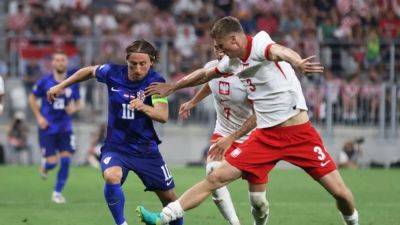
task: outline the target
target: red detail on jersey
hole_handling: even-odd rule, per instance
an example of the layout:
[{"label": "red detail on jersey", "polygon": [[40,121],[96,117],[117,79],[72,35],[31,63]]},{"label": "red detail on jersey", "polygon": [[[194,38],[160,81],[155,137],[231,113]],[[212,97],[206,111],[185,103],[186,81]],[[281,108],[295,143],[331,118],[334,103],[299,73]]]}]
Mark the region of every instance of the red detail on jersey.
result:
[{"label": "red detail on jersey", "polygon": [[228,73],[224,73],[220,71],[219,70],[216,66],[215,68],[215,72],[218,74],[222,75],[224,77],[228,77],[233,75],[234,74]]},{"label": "red detail on jersey", "polygon": [[227,120],[230,120],[231,110],[232,109],[228,107],[224,107],[225,116]]},{"label": "red detail on jersey", "polygon": [[267,46],[265,49],[265,52],[264,53],[265,57],[267,60],[272,61],[270,58],[270,49],[274,43],[272,43],[268,45]]},{"label": "red detail on jersey", "polygon": [[280,66],[278,62],[275,62],[275,64],[281,72],[282,74],[285,78],[286,80],[287,78],[285,74]]},{"label": "red detail on jersey", "polygon": [[246,54],[244,58],[241,58],[242,63],[243,62],[246,62],[247,61],[249,57],[251,52],[252,46],[253,37],[249,36],[247,36]]},{"label": "red detail on jersey", "polygon": [[257,89],[256,88],[255,86],[252,82],[250,78],[249,78],[245,80],[247,81],[246,82],[249,86],[249,90],[253,92]]},{"label": "red detail on jersey", "polygon": [[230,93],[230,84],[229,82],[219,81],[219,94],[224,95],[229,95]]}]

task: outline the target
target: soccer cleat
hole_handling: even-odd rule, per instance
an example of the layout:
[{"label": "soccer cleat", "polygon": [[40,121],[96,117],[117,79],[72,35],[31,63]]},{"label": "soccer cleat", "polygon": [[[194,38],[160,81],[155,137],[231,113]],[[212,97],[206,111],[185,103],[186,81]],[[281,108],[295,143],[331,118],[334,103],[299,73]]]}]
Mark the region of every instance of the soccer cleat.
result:
[{"label": "soccer cleat", "polygon": [[137,214],[140,219],[140,221],[146,224],[147,225],[162,225],[161,218],[161,214],[159,213],[154,213],[147,210],[142,206],[138,206],[136,209]]},{"label": "soccer cleat", "polygon": [[39,171],[40,177],[44,180],[46,180],[48,178],[48,174],[44,167],[42,166],[39,167]]},{"label": "soccer cleat", "polygon": [[61,193],[53,192],[52,197],[53,198],[51,198],[54,203],[61,204],[66,203],[66,201],[64,197],[63,197]]}]

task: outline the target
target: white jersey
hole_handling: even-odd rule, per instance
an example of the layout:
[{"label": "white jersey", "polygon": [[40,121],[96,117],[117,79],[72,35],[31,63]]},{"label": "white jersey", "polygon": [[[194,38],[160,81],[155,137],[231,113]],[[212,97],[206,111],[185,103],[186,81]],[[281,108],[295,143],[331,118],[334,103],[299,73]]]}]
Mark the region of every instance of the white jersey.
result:
[{"label": "white jersey", "polygon": [[249,99],[253,102],[253,106],[257,117],[257,128],[263,128],[272,127],[284,122],[295,115],[301,110],[307,110],[306,104],[299,81],[293,69],[289,63],[283,61],[277,62],[268,60],[269,49],[271,45],[275,43],[265,31],[261,31],[253,37],[248,37],[247,56],[245,59],[233,58],[226,56],[217,64],[216,71],[226,76],[234,75],[238,76],[247,89]]},{"label": "white jersey", "polygon": [[[214,133],[225,137],[233,133],[240,128],[249,117],[253,114],[251,105],[247,97],[246,89],[238,77],[234,76],[230,76],[225,78],[223,77],[209,81],[208,84],[210,87],[214,101],[214,106],[216,110],[217,118]],[[215,67],[218,63],[218,59],[213,61],[209,62],[203,67],[208,68]],[[241,143],[248,138],[248,133],[236,141]]]}]

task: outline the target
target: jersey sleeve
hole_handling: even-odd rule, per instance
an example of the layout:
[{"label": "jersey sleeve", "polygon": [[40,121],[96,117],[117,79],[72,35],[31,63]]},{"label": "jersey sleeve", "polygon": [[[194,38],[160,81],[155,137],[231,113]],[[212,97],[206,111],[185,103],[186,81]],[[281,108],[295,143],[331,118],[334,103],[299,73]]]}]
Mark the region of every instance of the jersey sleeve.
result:
[{"label": "jersey sleeve", "polygon": [[261,61],[266,60],[270,60],[270,56],[269,55],[271,46],[276,43],[271,39],[271,38],[267,32],[263,31],[260,31],[256,36],[255,35],[253,40],[254,44],[254,51],[255,51],[254,55],[255,59]]},{"label": "jersey sleeve", "polygon": [[104,83],[107,83],[108,81],[109,72],[111,68],[111,65],[109,64],[103,64],[98,66],[95,71],[95,74],[97,81]]},{"label": "jersey sleeve", "polygon": [[44,88],[44,79],[39,79],[35,84],[32,89],[32,93],[37,97],[44,97],[42,96],[46,95]]},{"label": "jersey sleeve", "polygon": [[215,68],[215,72],[223,76],[224,77],[228,77],[233,75],[234,67],[232,60],[227,56],[225,55],[219,62]]}]

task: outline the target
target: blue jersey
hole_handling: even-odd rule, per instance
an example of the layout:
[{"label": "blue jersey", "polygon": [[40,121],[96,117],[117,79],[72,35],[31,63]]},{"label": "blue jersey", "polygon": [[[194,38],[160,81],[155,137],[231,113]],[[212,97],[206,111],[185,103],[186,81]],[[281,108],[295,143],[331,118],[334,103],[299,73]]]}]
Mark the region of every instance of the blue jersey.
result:
[{"label": "blue jersey", "polygon": [[111,64],[105,64],[98,67],[95,72],[97,80],[107,85],[109,102],[108,107],[108,121],[107,134],[102,151],[111,151],[125,153],[141,157],[160,157],[158,146],[161,142],[156,133],[154,128],[152,119],[144,113],[140,111],[130,109],[129,105],[132,98],[141,98],[145,104],[152,106],[151,96],[145,96],[144,91],[152,82],[165,82],[164,78],[156,72],[151,69],[142,81],[132,81],[128,79],[128,70],[127,66]]},{"label": "blue jersey", "polygon": [[[48,121],[49,125],[47,129],[39,129],[40,134],[44,135],[62,133],[68,132],[72,132],[72,121],[71,116],[67,114],[66,110],[66,106],[70,103],[71,100],[76,100],[80,99],[79,84],[75,84],[65,89],[63,94],[57,97],[53,103],[50,103],[47,99],[46,92],[52,87],[58,84],[58,83],[54,78],[53,74],[48,74],[39,79],[33,89],[33,94],[37,97],[41,99],[41,104],[40,111],[44,118]],[[67,77],[73,74],[74,71],[67,71]]]}]

